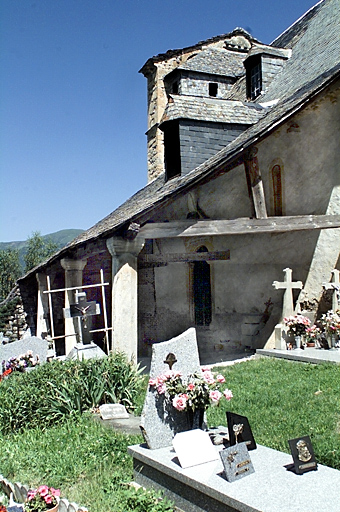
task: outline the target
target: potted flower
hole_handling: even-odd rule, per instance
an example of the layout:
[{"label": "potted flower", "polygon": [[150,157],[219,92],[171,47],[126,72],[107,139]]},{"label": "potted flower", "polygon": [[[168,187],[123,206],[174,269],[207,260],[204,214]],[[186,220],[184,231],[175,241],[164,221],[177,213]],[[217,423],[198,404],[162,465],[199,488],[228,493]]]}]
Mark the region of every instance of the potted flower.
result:
[{"label": "potted flower", "polygon": [[47,511],[51,512],[55,512],[58,510],[59,502],[60,490],[49,486],[43,485],[35,489],[28,490],[27,497],[24,504],[24,512],[43,512]]},{"label": "potted flower", "polygon": [[340,310],[334,311],[330,309],[327,313],[322,315],[320,322],[329,338],[332,347],[335,347],[337,338],[340,334]]},{"label": "potted flower", "polygon": [[221,386],[225,383],[225,379],[223,375],[219,375],[215,376],[208,368],[203,368],[202,371],[198,371],[188,376],[187,379],[183,379],[181,373],[170,370],[161,375],[149,380],[149,385],[155,389],[159,396],[164,396],[164,399],[170,403],[176,411],[187,411],[189,426],[191,428],[202,428],[204,412],[210,405],[218,405],[223,396],[228,401],[234,396],[228,388],[222,390]]},{"label": "potted flower", "polygon": [[314,324],[311,326],[306,328],[306,335],[305,333],[307,347],[315,347],[315,345],[317,341],[321,334],[321,328]]},{"label": "potted flower", "polygon": [[295,339],[295,343],[297,348],[301,348],[301,337],[306,334],[306,330],[310,325],[310,320],[306,317],[302,315],[298,314],[297,315],[293,315],[284,318],[284,323],[288,326],[289,330],[293,335]]}]

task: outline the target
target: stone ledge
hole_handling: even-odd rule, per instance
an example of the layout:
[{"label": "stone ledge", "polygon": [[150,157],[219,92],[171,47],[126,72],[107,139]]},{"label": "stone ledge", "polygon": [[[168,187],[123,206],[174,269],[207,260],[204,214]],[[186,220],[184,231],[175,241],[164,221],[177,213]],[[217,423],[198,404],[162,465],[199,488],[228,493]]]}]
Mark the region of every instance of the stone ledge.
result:
[{"label": "stone ledge", "polygon": [[283,512],[294,512],[298,511],[319,512],[324,509],[328,512],[340,512],[340,504],[338,504],[340,481],[340,471],[319,464],[318,470],[299,475],[287,470],[286,466],[292,464],[292,456],[263,446],[249,452],[256,472],[231,484],[222,475],[223,467],[220,460],[185,469],[181,468],[176,460],[176,455],[172,447],[151,450],[142,444],[128,447],[128,453],[133,457],[134,467],[134,478],[137,483],[145,487],[163,491],[176,505],[186,512]]}]

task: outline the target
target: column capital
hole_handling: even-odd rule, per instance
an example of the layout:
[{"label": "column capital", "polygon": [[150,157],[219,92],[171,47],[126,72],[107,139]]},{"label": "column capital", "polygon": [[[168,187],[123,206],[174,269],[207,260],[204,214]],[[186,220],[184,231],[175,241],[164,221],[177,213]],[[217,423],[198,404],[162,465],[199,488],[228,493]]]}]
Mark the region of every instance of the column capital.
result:
[{"label": "column capital", "polygon": [[124,254],[131,254],[136,257],[137,257],[139,253],[142,249],[144,245],[145,241],[144,239],[139,237],[132,240],[126,240],[121,237],[112,237],[106,240],[107,248],[112,256],[118,258]]},{"label": "column capital", "polygon": [[76,270],[77,271],[81,271],[83,270],[87,263],[87,259],[81,260],[76,260],[68,258],[64,258],[60,260],[60,261],[62,268],[67,271],[72,271]]}]

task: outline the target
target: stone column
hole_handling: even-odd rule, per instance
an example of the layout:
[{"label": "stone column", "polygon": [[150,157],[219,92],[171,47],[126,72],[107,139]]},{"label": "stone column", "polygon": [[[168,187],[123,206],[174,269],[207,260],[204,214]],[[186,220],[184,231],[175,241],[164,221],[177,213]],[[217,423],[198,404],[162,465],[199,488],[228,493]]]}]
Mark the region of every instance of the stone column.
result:
[{"label": "stone column", "polygon": [[107,240],[107,247],[112,257],[112,347],[113,351],[117,351],[125,352],[130,360],[132,357],[136,363],[137,360],[138,344],[137,287],[138,283],[137,268],[137,257],[144,244],[144,240],[139,238],[130,241],[117,237],[113,237]]},{"label": "stone column", "polygon": [[49,311],[48,304],[48,295],[43,293],[47,288],[46,275],[41,273],[36,273],[36,277],[38,284],[37,310],[37,318],[36,337],[42,337],[42,333],[47,333],[52,334],[49,332],[47,320]]},{"label": "stone column", "polygon": [[[65,271],[65,288],[80,287],[82,286],[82,272],[88,260],[75,260],[66,258],[61,260],[61,264]],[[77,319],[69,318],[65,318],[65,354],[67,355],[76,344],[77,342],[77,326],[76,325]],[[70,309],[70,304],[75,302],[75,290],[65,290],[65,308]]]}]

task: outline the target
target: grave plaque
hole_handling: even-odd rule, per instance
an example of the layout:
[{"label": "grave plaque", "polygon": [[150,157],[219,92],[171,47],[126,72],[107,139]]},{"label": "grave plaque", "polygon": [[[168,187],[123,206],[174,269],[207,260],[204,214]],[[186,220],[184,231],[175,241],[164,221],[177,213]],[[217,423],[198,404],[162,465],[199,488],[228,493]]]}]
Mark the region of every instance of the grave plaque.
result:
[{"label": "grave plaque", "polygon": [[233,482],[239,479],[249,475],[255,472],[253,465],[251,461],[249,453],[245,442],[243,442],[225,449],[219,452],[220,457],[223,465],[226,478],[229,482]]},{"label": "grave plaque", "polygon": [[230,446],[240,443],[245,442],[248,450],[252,450],[256,449],[256,443],[250,426],[247,417],[236,414],[228,411],[226,414],[227,418],[229,436]]},{"label": "grave plaque", "polygon": [[317,464],[314,453],[310,437],[308,436],[305,436],[294,439],[288,441],[293,459],[294,463],[294,469],[297,474],[302,474],[309,471],[317,470]]},{"label": "grave plaque", "polygon": [[176,434],[173,440],[173,446],[181,466],[183,469],[197,465],[213,461],[218,460],[218,453],[212,443],[208,433],[198,429],[188,431]]}]

